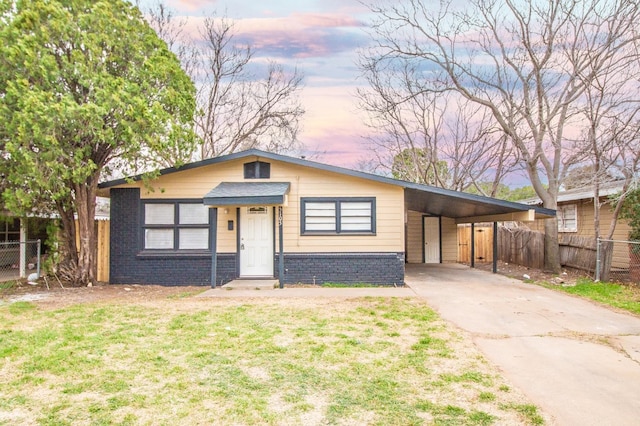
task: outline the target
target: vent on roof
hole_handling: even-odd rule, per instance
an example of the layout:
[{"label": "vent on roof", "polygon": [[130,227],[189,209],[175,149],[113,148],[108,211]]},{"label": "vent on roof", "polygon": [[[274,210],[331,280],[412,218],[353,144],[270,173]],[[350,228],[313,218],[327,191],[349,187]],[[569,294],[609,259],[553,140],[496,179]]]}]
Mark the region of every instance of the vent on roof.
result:
[{"label": "vent on roof", "polygon": [[270,178],[270,163],[258,161],[247,163],[244,164],[244,179],[266,179]]}]

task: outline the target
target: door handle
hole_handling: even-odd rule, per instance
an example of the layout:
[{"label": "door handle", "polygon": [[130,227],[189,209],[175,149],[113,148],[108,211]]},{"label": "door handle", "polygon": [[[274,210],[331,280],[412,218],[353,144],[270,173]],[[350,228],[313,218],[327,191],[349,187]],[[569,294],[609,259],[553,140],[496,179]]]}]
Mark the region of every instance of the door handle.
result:
[{"label": "door handle", "polygon": [[243,242],[240,246],[240,250],[244,250],[245,248]]}]

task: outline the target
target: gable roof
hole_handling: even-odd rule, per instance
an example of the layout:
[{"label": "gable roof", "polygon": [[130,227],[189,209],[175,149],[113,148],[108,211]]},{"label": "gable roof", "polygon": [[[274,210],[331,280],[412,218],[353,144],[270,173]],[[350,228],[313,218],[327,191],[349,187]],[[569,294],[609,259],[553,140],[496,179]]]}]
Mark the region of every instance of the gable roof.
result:
[{"label": "gable roof", "polygon": [[[254,149],[244,151],[204,160],[177,167],[166,168],[159,172],[160,176],[245,158],[257,157],[339,174],[368,180],[380,183],[397,186],[405,189],[405,203],[409,209],[418,211],[433,215],[439,215],[459,219],[478,218],[480,222],[482,216],[506,215],[534,210],[537,218],[552,217],[556,215],[554,210],[451,190],[399,180],[387,177],[307,160],[263,151]],[[99,189],[106,189],[142,179],[142,174],[126,179],[121,179],[105,182],[99,185]],[[518,220],[506,218],[498,220]]]}]

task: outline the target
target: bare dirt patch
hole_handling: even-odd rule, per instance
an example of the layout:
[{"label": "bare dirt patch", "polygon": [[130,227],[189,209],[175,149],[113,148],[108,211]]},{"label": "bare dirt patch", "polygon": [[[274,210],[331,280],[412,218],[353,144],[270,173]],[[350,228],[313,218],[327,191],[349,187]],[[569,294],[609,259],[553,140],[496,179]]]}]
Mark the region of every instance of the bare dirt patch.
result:
[{"label": "bare dirt patch", "polygon": [[[588,276],[588,272],[567,268],[563,268],[561,274],[556,274],[549,272],[520,265],[503,262],[498,262],[497,267],[497,273],[512,278],[530,282],[545,282],[553,284],[565,284],[570,285],[575,284],[578,279],[584,277]],[[476,263],[475,268],[491,272],[493,265],[490,263]]]},{"label": "bare dirt patch", "polygon": [[14,286],[0,291],[0,304],[24,301],[32,302],[45,309],[56,309],[82,303],[108,302],[113,301],[138,303],[152,300],[178,298],[199,293],[205,291],[208,287],[197,286],[175,287],[152,285],[117,285],[102,283],[98,283],[90,287],[62,287],[56,283],[56,285],[50,284],[49,288],[42,282],[35,286],[22,282],[17,282]]}]

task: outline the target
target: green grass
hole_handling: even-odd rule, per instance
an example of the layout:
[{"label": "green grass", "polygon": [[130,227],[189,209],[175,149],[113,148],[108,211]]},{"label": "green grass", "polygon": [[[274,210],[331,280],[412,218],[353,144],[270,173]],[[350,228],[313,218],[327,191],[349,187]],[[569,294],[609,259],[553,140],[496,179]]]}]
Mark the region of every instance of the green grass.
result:
[{"label": "green grass", "polygon": [[33,303],[23,302],[0,306],[0,424],[251,424],[266,425],[293,424],[452,425],[539,424],[535,406],[525,405],[511,392],[499,392],[506,386],[500,377],[468,346],[422,302],[408,299],[368,298],[329,303],[325,301],[294,303],[287,301],[257,302],[194,300],[186,296],[141,306],[119,302],[77,305],[52,311],[43,310]]},{"label": "green grass", "polygon": [[387,287],[385,286],[367,283],[350,283],[352,284],[343,283],[325,282],[319,285],[322,287],[333,288],[360,288],[383,287]]},{"label": "green grass", "polygon": [[596,282],[587,278],[579,278],[575,286],[567,286],[567,287],[545,284],[545,287],[590,299],[607,305],[625,310],[635,314],[640,315],[640,288],[632,285],[625,285],[617,283],[601,282]]},{"label": "green grass", "polygon": [[15,281],[6,281],[4,282],[0,282],[0,292],[11,289],[17,285],[17,282]]}]

